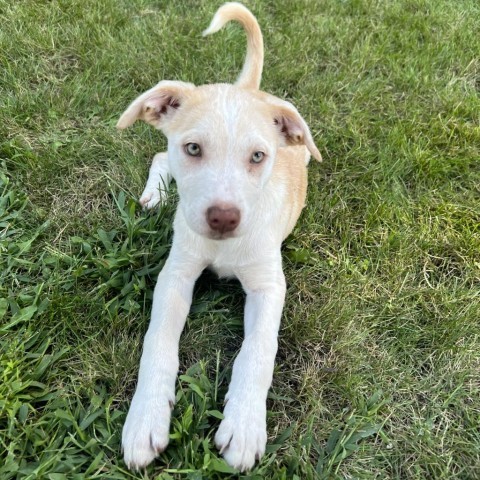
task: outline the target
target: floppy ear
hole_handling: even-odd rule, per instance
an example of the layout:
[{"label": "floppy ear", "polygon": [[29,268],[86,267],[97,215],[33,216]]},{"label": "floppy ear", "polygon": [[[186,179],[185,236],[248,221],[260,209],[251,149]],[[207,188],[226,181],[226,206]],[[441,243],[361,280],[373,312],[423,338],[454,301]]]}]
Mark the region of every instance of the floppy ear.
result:
[{"label": "floppy ear", "polygon": [[184,82],[174,81],[162,81],[146,92],[145,92],[132,102],[122,115],[117,124],[117,128],[124,129],[130,126],[137,120],[142,120],[154,126],[155,128],[160,129],[171,119],[175,112],[181,105],[186,97],[195,87],[193,84]]},{"label": "floppy ear", "polygon": [[318,161],[322,161],[321,155],[314,142],[308,126],[295,107],[290,103],[274,97],[273,103],[273,107],[274,122],[278,129],[280,134],[284,141],[284,145],[305,145],[313,157]]}]

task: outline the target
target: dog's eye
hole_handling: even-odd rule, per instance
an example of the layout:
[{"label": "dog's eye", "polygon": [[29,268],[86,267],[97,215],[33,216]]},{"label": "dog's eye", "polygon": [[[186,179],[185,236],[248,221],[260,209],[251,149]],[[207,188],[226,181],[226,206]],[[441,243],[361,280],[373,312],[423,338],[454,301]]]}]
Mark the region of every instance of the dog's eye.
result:
[{"label": "dog's eye", "polygon": [[259,150],[252,155],[251,162],[257,164],[263,161],[265,154]]},{"label": "dog's eye", "polygon": [[198,157],[201,156],[201,150],[200,146],[196,143],[189,143],[185,145],[185,150],[187,154],[194,157]]}]

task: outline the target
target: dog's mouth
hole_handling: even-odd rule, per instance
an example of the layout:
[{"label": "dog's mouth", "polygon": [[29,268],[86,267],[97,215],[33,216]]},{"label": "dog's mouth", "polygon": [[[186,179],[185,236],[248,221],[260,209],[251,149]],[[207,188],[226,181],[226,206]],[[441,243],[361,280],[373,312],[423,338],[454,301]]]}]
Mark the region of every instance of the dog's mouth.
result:
[{"label": "dog's mouth", "polygon": [[220,240],[218,241],[234,238],[237,236],[235,231],[221,233],[216,231],[210,230],[207,235],[208,238],[214,240]]}]

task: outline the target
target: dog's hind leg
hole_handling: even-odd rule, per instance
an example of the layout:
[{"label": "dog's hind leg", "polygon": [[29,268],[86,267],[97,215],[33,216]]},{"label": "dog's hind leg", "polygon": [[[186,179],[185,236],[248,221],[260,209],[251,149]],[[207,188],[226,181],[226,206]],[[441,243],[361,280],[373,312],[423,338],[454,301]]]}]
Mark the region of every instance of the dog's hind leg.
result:
[{"label": "dog's hind leg", "polygon": [[155,155],[150,169],[148,179],[144,190],[139,201],[142,206],[149,209],[154,207],[166,198],[168,187],[172,178],[169,172],[167,151]]}]

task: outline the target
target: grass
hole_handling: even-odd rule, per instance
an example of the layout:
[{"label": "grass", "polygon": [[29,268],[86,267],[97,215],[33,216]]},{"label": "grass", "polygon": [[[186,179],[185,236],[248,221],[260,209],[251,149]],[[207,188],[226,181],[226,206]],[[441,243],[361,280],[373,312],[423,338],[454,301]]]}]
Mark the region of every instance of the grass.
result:
[{"label": "grass", "polygon": [[[265,458],[244,479],[376,478],[421,479],[480,478],[480,94],[480,39],[477,34],[480,9],[477,0],[446,1],[296,0],[289,2],[247,1],[261,23],[265,37],[266,62],[262,89],[293,101],[307,120],[326,161],[310,166],[308,205],[283,250],[288,293],[279,340],[280,345],[268,407],[269,444]],[[219,3],[165,0],[13,2],[0,0],[0,349],[0,479],[154,478],[159,479],[237,478],[212,446],[233,359],[241,344],[243,295],[237,282],[221,282],[209,273],[200,278],[181,347],[181,367],[169,449],[143,473],[128,472],[120,456],[120,433],[136,379],[142,339],[148,324],[153,283],[169,251],[176,194],[162,210],[143,213],[137,202],[153,154],[166,148],[163,137],[142,124],[121,135],[113,126],[131,99],[163,78],[203,83],[234,80],[242,65],[245,45],[242,31],[234,26],[206,40],[199,37]]]}]

